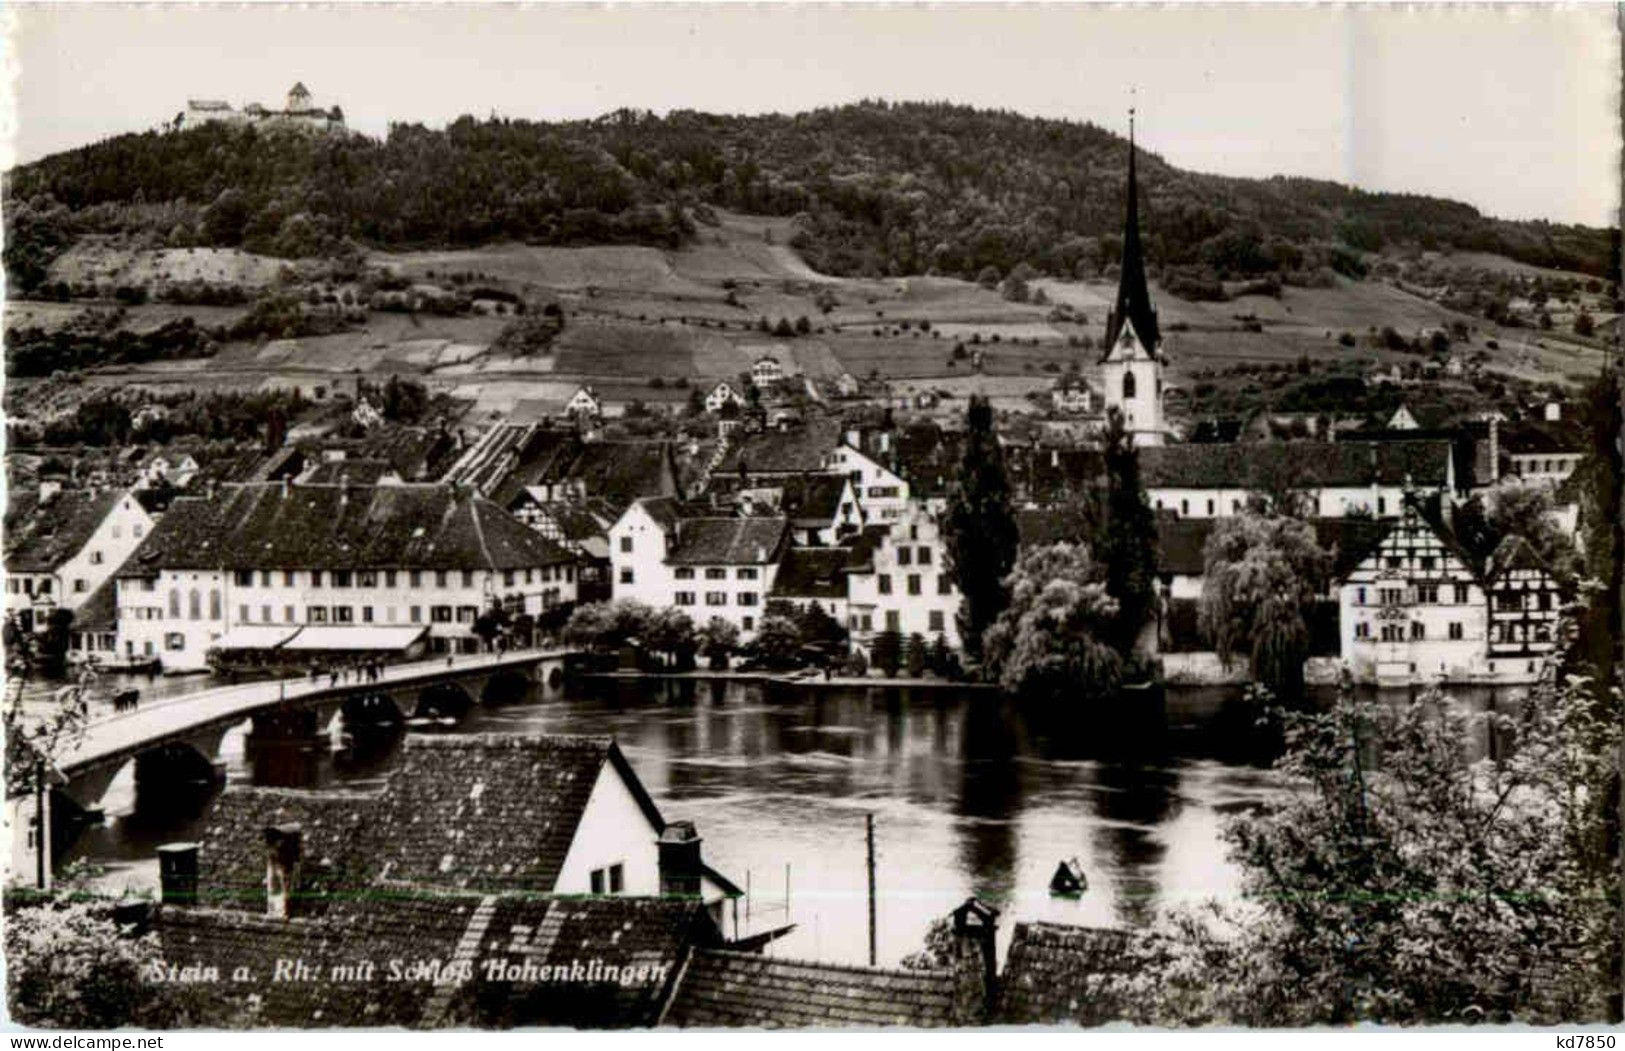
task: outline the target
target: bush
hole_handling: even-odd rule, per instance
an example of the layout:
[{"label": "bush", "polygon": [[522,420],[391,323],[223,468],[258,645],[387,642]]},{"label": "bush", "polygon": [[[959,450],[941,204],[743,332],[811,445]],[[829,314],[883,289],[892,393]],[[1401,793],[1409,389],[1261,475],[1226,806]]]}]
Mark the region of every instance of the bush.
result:
[{"label": "bush", "polygon": [[873,666],[880,669],[886,677],[895,677],[901,665],[903,641],[900,633],[893,631],[883,631],[875,635],[871,645]]}]

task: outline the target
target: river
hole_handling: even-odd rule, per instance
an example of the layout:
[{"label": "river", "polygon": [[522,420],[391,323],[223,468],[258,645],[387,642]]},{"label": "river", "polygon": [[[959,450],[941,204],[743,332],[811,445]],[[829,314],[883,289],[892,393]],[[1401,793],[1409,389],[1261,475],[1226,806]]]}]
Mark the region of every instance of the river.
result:
[{"label": "river", "polygon": [[[1239,874],[1226,860],[1220,832],[1226,814],[1264,801],[1278,785],[1270,770],[1246,760],[1246,732],[1226,704],[1235,692],[1218,687],[1171,690],[1164,714],[1126,726],[1041,716],[989,692],[891,688],[809,689],[736,681],[601,680],[570,684],[561,699],[477,709],[446,733],[542,732],[613,735],[666,816],[696,821],[708,862],[749,890],[750,927],[794,922],[797,930],[771,947],[774,955],[855,963],[867,961],[865,815],[876,817],[878,962],[891,965],[919,947],[929,923],[974,893],[999,907],[1006,937],[1014,920],[1037,919],[1112,926],[1144,924],[1156,908],[1236,895]],[[156,845],[202,836],[212,795],[182,805],[138,799],[128,766],[103,799],[106,821],[83,831],[60,859],[88,858],[105,867],[104,887],[156,888]],[[296,753],[246,743],[247,723],[229,733],[222,747],[230,784],[377,785],[399,755],[400,737],[373,743],[363,754],[340,746]],[[1090,885],[1077,899],[1053,898],[1047,884],[1059,861],[1078,859]]]}]

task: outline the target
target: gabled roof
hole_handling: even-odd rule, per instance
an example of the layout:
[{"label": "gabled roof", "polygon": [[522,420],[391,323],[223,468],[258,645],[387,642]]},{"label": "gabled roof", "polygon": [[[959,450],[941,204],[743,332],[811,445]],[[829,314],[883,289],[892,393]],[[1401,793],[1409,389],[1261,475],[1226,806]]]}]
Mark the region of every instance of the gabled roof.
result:
[{"label": "gabled roof", "polygon": [[1449,441],[1398,441],[1364,442],[1350,440],[1334,442],[1254,442],[1234,444],[1179,444],[1144,448],[1138,451],[1143,483],[1146,488],[1247,489],[1256,486],[1258,478],[1274,473],[1302,479],[1305,487],[1363,487],[1375,484],[1400,487],[1408,481],[1419,487],[1439,487],[1447,483],[1452,447]]},{"label": "gabled roof", "polygon": [[839,474],[809,474],[786,479],[783,485],[781,510],[797,524],[814,522],[826,524],[832,521],[839,513],[842,496],[848,484],[847,476]]},{"label": "gabled roof", "polygon": [[678,526],[675,542],[666,558],[667,564],[698,564],[717,565],[764,564],[777,561],[788,530],[788,520],[782,517],[741,517],[737,518],[695,518],[682,520]]},{"label": "gabled roof", "polygon": [[956,1025],[954,1010],[955,977],[948,971],[887,970],[775,959],[758,955],[700,948],[690,959],[664,1019],[667,1024],[697,1027],[942,1027]]},{"label": "gabled roof", "polygon": [[318,463],[311,471],[300,480],[300,484],[348,484],[358,486],[376,485],[383,477],[396,473],[392,465],[382,460],[345,459]]},{"label": "gabled roof", "polygon": [[579,480],[587,497],[603,499],[617,508],[624,508],[641,497],[677,496],[675,468],[671,443],[662,441],[595,441],[582,444],[575,459],[560,470],[543,477],[542,481]]},{"label": "gabled roof", "polygon": [[570,554],[485,498],[457,494],[450,487],[429,485],[339,486],[264,484],[229,487],[212,499],[188,498],[177,500],[121,570],[121,575],[139,575],[167,569],[378,569],[397,568],[494,570],[532,568],[571,560]]},{"label": "gabled roof", "polygon": [[1104,994],[1103,985],[1130,965],[1126,953],[1132,935],[1126,931],[1035,922],[1016,923],[999,986],[998,1002],[994,1014],[995,1023],[1016,1025],[1057,1024],[1100,1025],[1117,1019],[1116,998]]},{"label": "gabled roof", "polygon": [[5,569],[13,573],[51,573],[79,552],[126,494],[115,490],[89,491],[64,489],[42,503],[37,489],[12,491],[9,495],[4,524]]}]

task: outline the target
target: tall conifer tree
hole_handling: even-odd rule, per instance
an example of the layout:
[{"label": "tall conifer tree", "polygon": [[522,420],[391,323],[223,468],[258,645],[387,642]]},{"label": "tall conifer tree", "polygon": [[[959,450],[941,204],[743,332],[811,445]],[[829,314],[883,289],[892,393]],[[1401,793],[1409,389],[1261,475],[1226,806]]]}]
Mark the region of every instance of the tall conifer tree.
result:
[{"label": "tall conifer tree", "polygon": [[945,523],[950,572],[963,597],[957,623],[966,652],[980,658],[983,633],[1009,603],[1005,580],[1015,563],[1019,539],[1003,455],[993,428],[993,413],[987,398],[972,396],[967,415],[967,436],[959,476],[949,500]]}]

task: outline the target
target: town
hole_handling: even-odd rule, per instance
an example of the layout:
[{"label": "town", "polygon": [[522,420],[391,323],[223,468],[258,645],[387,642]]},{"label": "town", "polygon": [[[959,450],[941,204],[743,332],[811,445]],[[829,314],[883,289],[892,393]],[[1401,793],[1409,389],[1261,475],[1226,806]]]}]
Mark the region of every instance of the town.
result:
[{"label": "town", "polygon": [[[939,103],[864,102],[787,117],[620,110],[589,120],[451,119],[442,130],[397,120],[375,138],[290,72],[280,109],[193,96],[173,119],[16,167],[6,179],[6,957],[12,1018],[56,1028],[482,1028],[1460,1025],[1618,1020],[1614,799],[1620,626],[1620,303],[1616,230],[1494,218],[1440,198],[1183,171],[1144,146],[1151,118],[1131,102],[1118,128]],[[59,959],[95,960],[97,996]]]}]

